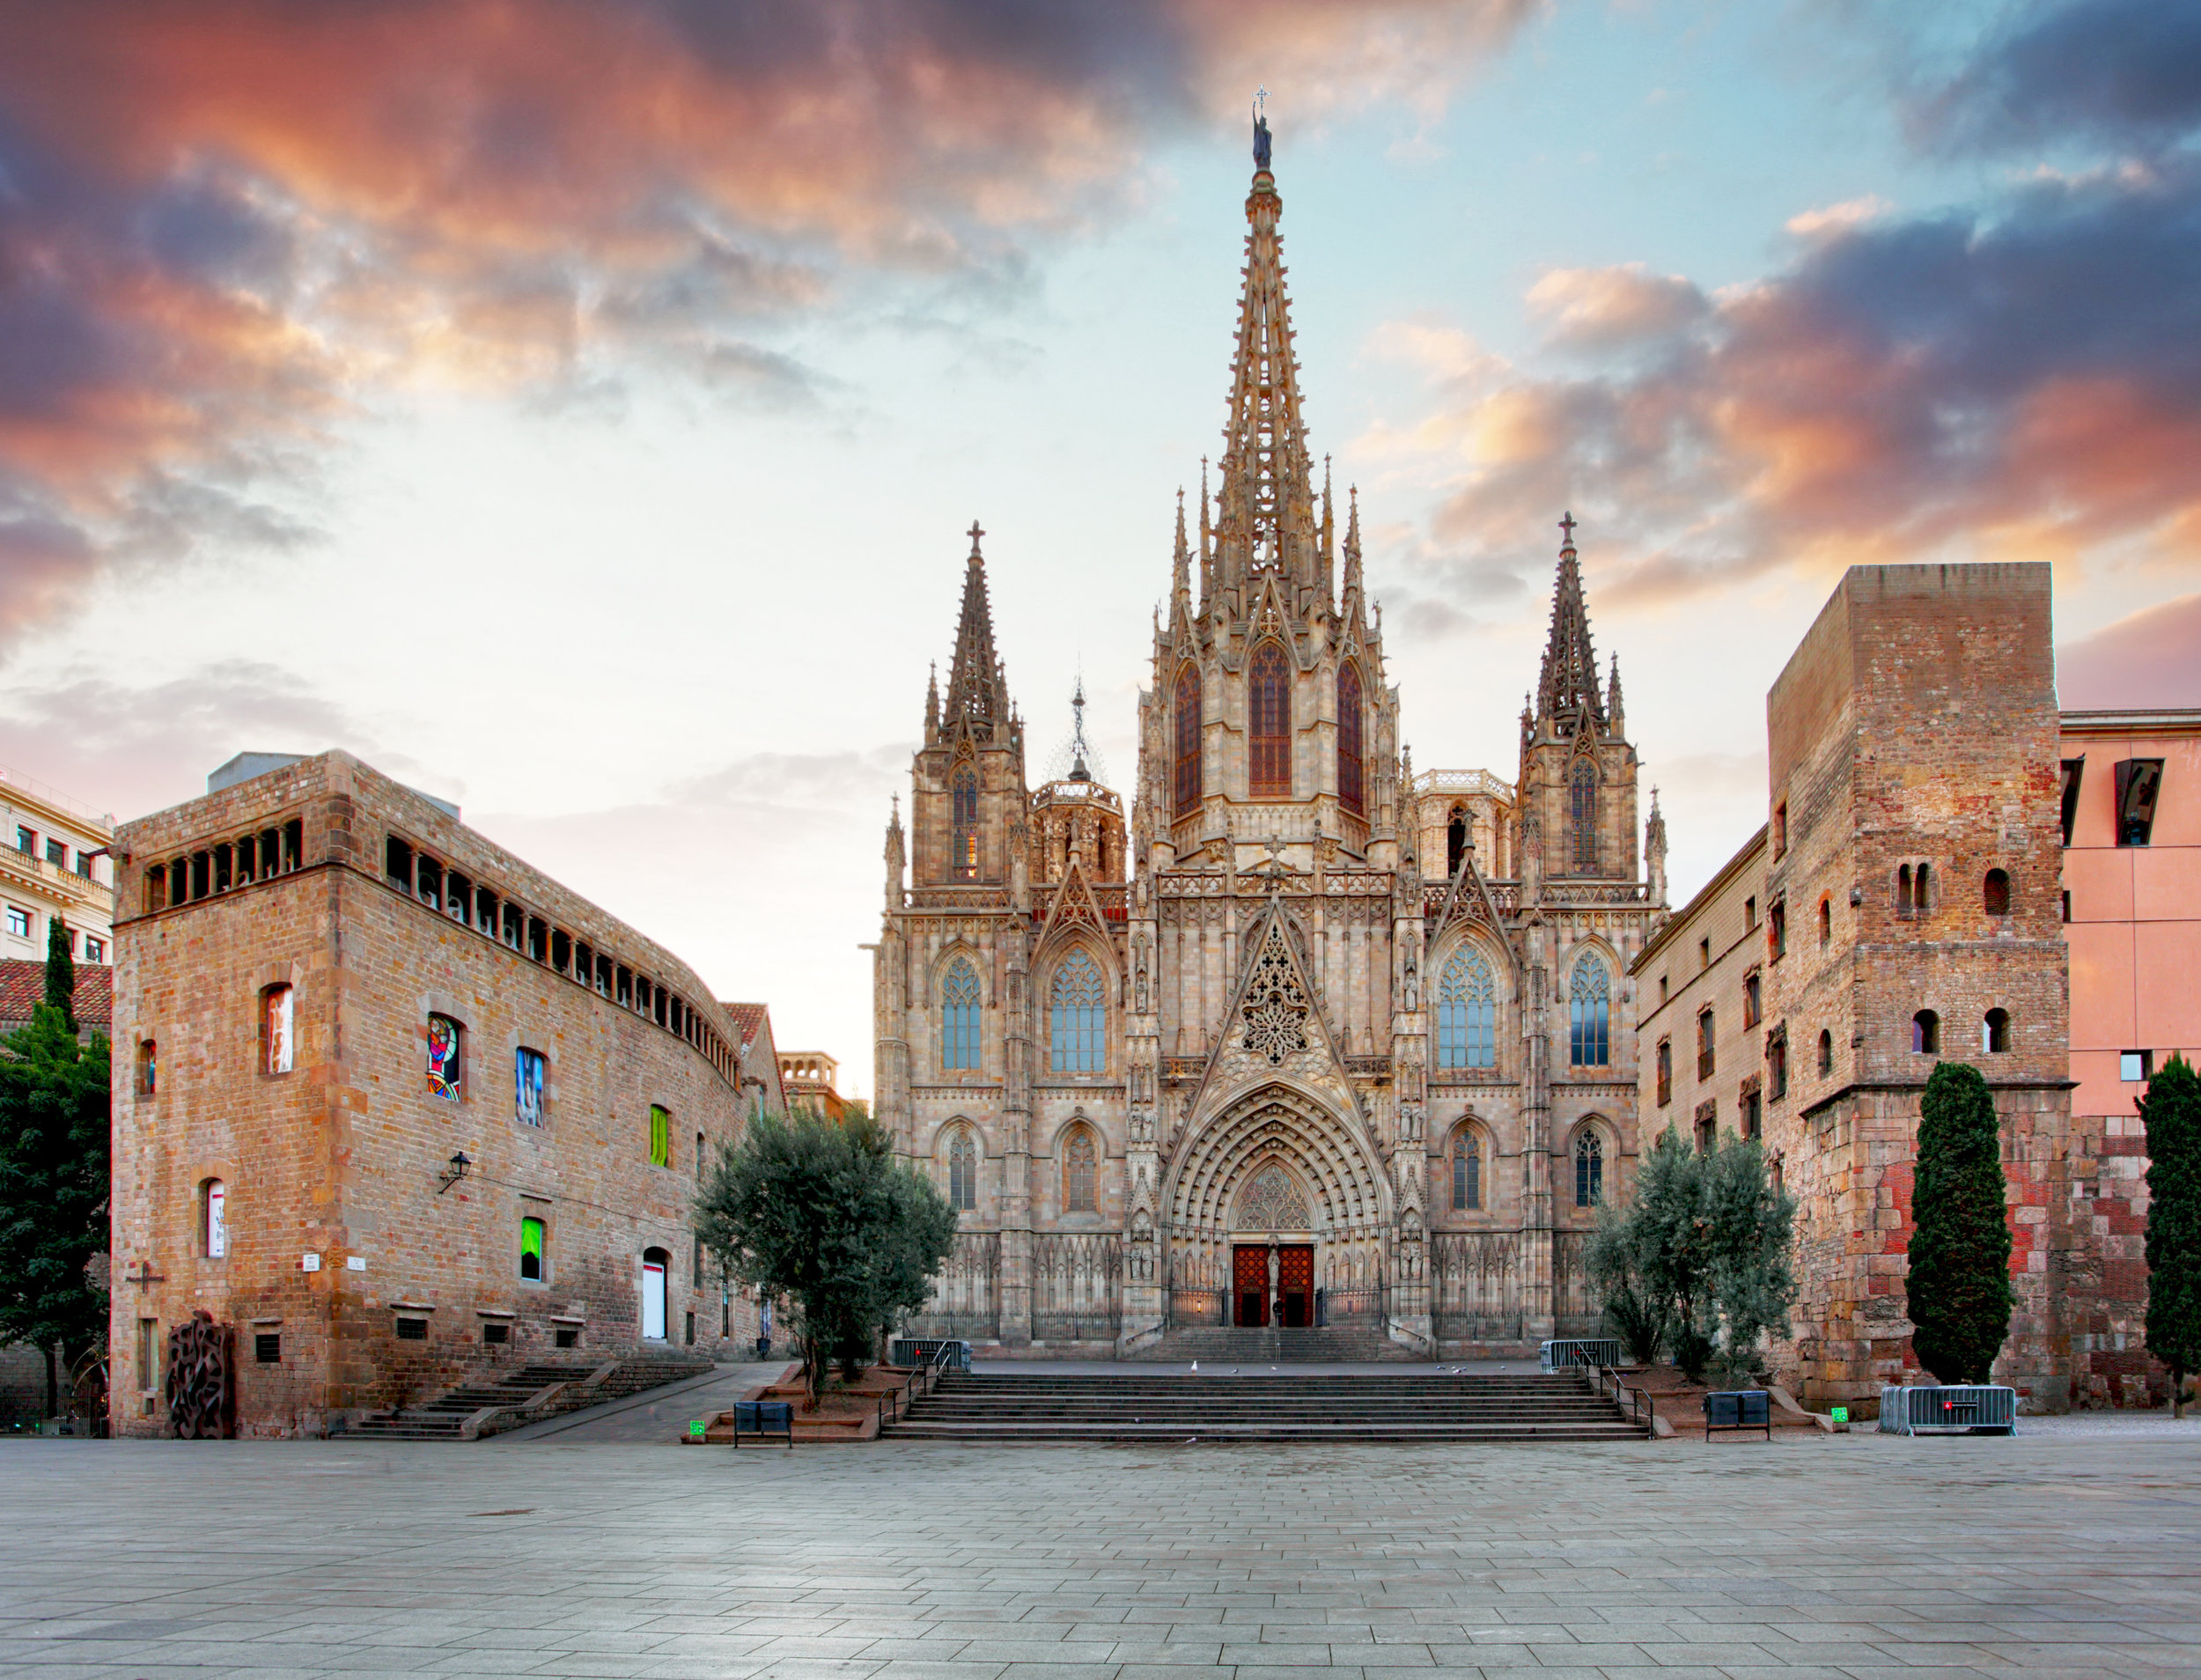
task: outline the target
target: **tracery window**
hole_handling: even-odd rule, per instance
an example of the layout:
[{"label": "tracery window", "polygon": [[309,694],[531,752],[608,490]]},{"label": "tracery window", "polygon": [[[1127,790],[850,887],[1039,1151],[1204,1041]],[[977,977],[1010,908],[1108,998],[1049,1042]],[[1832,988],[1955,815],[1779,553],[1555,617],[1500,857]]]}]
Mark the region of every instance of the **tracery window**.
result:
[{"label": "tracery window", "polygon": [[1575,965],[1570,987],[1571,1021],[1571,1063],[1576,1066],[1604,1066],[1609,1064],[1609,1030],[1610,981],[1604,965],[1594,954],[1585,953]]},{"label": "tracery window", "polygon": [[975,1211],[978,1163],[977,1153],[971,1133],[966,1129],[958,1126],[953,1131],[948,1146],[950,1205],[960,1212]]},{"label": "tracery window", "polygon": [[1065,1153],[1064,1206],[1065,1212],[1096,1212],[1095,1152],[1091,1132],[1081,1127],[1071,1134]]},{"label": "tracery window", "polygon": [[1481,1182],[1479,1139],[1471,1127],[1462,1127],[1454,1136],[1452,1161],[1452,1205],[1454,1211],[1476,1210],[1481,1208]]},{"label": "tracery window", "polygon": [[1572,868],[1579,874],[1595,874],[1597,868],[1596,807],[1598,774],[1594,765],[1586,759],[1577,760],[1572,774],[1570,822],[1572,844]]},{"label": "tracery window", "polygon": [[1579,1208],[1592,1208],[1601,1205],[1602,1197],[1602,1141],[1594,1131],[1586,1131],[1579,1137],[1575,1148],[1575,1205]]},{"label": "tracery window", "polygon": [[1272,641],[1263,643],[1253,657],[1249,670],[1249,792],[1253,797],[1290,797],[1292,785],[1291,759],[1290,684],[1286,659],[1281,645]]},{"label": "tracery window", "polygon": [[975,1070],[980,1068],[980,989],[976,973],[968,960],[959,957],[949,968],[942,987],[941,1066],[945,1070]]},{"label": "tracery window", "polygon": [[1341,667],[1337,679],[1337,779],[1340,800],[1344,808],[1358,814],[1364,812],[1363,720],[1362,686],[1356,667],[1349,663]]},{"label": "tracery window", "polygon": [[1057,968],[1051,987],[1051,1066],[1054,1072],[1100,1072],[1105,1070],[1105,997],[1100,970],[1089,954],[1081,949],[1073,951]]},{"label": "tracery window", "polygon": [[1197,807],[1202,800],[1202,690],[1200,674],[1196,667],[1187,666],[1177,679],[1174,701],[1175,742],[1174,789],[1175,814],[1181,817]]},{"label": "tracery window", "polygon": [[1498,1065],[1495,1051],[1496,989],[1490,965],[1480,952],[1463,947],[1448,960],[1440,976],[1438,1006],[1438,1065],[1440,1069],[1493,1068]]},{"label": "tracery window", "polygon": [[978,780],[975,770],[967,765],[956,771],[952,780],[952,872],[956,880],[975,881],[978,878],[979,844],[979,811]]}]

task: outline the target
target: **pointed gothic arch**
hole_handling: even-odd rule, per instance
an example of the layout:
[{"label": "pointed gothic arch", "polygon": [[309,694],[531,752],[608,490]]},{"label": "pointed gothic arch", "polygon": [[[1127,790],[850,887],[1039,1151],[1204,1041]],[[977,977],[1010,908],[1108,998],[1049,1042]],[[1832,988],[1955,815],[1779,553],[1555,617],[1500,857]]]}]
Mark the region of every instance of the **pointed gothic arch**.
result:
[{"label": "pointed gothic arch", "polygon": [[1104,970],[1083,939],[1071,943],[1055,966],[1049,983],[1049,1065],[1054,1072],[1104,1072],[1107,1069],[1107,984]]},{"label": "pointed gothic arch", "polygon": [[1202,751],[1203,730],[1201,673],[1196,666],[1187,662],[1179,672],[1174,687],[1174,813],[1181,818],[1198,807],[1203,799]]},{"label": "pointed gothic arch", "polygon": [[1592,1115],[1579,1121],[1568,1144],[1567,1157],[1572,1170],[1571,1203],[1577,1209],[1588,1210],[1602,1205],[1608,1194],[1607,1165],[1614,1152],[1601,1116]]},{"label": "pointed gothic arch", "polygon": [[944,1072],[975,1071],[982,1067],[982,995],[977,969],[968,956],[959,953],[948,962],[941,976],[939,996],[940,1014],[939,1066]]},{"label": "pointed gothic arch", "polygon": [[1498,984],[1495,969],[1487,954],[1473,940],[1463,940],[1446,959],[1440,969],[1437,996],[1437,1066],[1439,1072],[1495,1069],[1498,1065]]},{"label": "pointed gothic arch", "polygon": [[1486,1188],[1485,1161],[1487,1140],[1484,1129],[1474,1115],[1464,1116],[1452,1129],[1445,1153],[1448,1207],[1454,1212],[1483,1211],[1485,1205]]},{"label": "pointed gothic arch", "polygon": [[980,813],[979,780],[975,764],[966,760],[958,763],[951,775],[951,874],[955,881],[972,881],[978,880],[980,851]]},{"label": "pointed gothic arch", "polygon": [[1248,666],[1248,793],[1252,798],[1289,798],[1292,793],[1291,665],[1282,644],[1269,638],[1257,646]]},{"label": "pointed gothic arch", "polygon": [[1570,772],[1569,803],[1569,858],[1571,870],[1577,874],[1595,875],[1599,867],[1597,824],[1600,775],[1594,760],[1586,755],[1577,755]]},{"label": "pointed gothic arch", "polygon": [[1576,1067],[1602,1067],[1611,1065],[1613,970],[1606,955],[1598,948],[1581,949],[1570,969],[1568,996],[1570,1030],[1570,1064]]},{"label": "pointed gothic arch", "polygon": [[1448,814],[1446,826],[1446,876],[1448,881],[1459,876],[1461,863],[1467,853],[1471,830],[1469,817],[1464,804],[1454,803]]},{"label": "pointed gothic arch", "polygon": [[942,1127],[936,1138],[936,1156],[943,1162],[943,1179],[950,1205],[960,1212],[974,1212],[976,1206],[980,1165],[984,1152],[975,1128],[960,1116]]},{"label": "pointed gothic arch", "polygon": [[1343,808],[1356,814],[1365,814],[1364,711],[1362,682],[1356,665],[1349,659],[1340,666],[1336,680],[1337,782],[1339,799]]},{"label": "pointed gothic arch", "polygon": [[1059,1144],[1061,1195],[1058,1207],[1065,1214],[1093,1214],[1100,1212],[1100,1162],[1105,1156],[1095,1129],[1080,1116],[1064,1129]]}]

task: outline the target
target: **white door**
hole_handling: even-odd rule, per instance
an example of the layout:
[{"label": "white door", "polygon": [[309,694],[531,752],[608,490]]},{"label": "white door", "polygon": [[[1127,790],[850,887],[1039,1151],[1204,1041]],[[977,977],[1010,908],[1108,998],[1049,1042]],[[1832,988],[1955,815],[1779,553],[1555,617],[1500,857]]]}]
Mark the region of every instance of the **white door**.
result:
[{"label": "white door", "polygon": [[666,1336],[666,1268],[662,1264],[645,1262],[643,1270],[643,1337],[646,1339],[664,1340]]}]

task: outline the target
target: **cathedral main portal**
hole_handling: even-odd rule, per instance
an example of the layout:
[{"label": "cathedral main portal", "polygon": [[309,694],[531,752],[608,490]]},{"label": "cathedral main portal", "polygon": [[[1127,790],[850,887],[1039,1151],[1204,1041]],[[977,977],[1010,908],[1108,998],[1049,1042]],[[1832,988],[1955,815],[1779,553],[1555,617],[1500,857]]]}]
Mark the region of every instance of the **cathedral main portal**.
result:
[{"label": "cathedral main portal", "polygon": [[1242,1242],[1233,1246],[1233,1323],[1240,1328],[1262,1328],[1275,1324],[1285,1328],[1307,1328],[1314,1323],[1314,1244],[1261,1242]]}]

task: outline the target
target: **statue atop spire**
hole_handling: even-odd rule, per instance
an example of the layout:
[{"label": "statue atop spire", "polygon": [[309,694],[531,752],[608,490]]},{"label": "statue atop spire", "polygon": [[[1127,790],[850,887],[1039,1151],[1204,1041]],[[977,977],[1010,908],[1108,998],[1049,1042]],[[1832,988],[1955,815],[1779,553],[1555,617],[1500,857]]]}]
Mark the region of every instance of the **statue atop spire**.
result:
[{"label": "statue atop spire", "polygon": [[971,545],[943,722],[946,728],[964,722],[983,728],[1012,721],[1003,674],[995,650],[990,605],[980,542],[985,533],[975,519],[969,532]]},{"label": "statue atop spire", "polygon": [[1576,522],[1569,512],[1559,523],[1564,540],[1558,561],[1548,645],[1543,659],[1535,712],[1537,724],[1551,724],[1558,733],[1572,735],[1585,720],[1601,729],[1608,720],[1582,590],[1578,553],[1572,538]]}]

